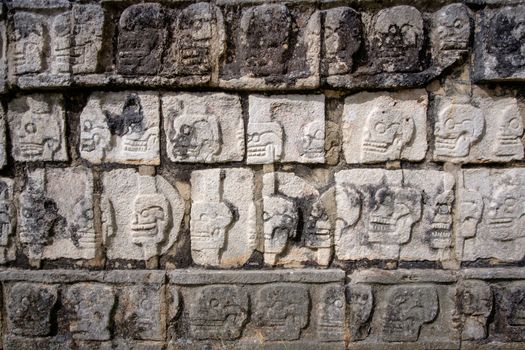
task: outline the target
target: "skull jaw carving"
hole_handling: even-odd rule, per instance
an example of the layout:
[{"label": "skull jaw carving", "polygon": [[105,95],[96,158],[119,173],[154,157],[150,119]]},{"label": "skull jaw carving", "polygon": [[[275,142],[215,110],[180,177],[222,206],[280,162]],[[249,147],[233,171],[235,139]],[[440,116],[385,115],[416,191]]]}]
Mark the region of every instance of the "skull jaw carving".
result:
[{"label": "skull jaw carving", "polygon": [[265,263],[271,265],[275,265],[277,261],[278,255],[282,253],[286,248],[289,238],[294,238],[296,234],[298,219],[296,205],[291,201],[282,197],[274,196],[269,196],[263,198],[265,210],[263,218],[264,220],[263,228],[264,232],[264,249],[265,247],[264,257]]},{"label": "skull jaw carving", "polygon": [[320,159],[324,159],[325,153],[325,128],[324,121],[321,122],[315,121],[304,126],[304,134],[302,139],[301,148],[301,156],[314,160]]},{"label": "skull jaw carving", "polygon": [[220,129],[218,120],[216,116],[211,114],[207,115],[192,114],[174,118],[173,127],[170,133],[170,140],[172,144],[172,154],[176,159],[192,161],[213,161],[216,156],[220,153],[221,148]]},{"label": "skull jaw carving", "polygon": [[436,201],[435,211],[433,219],[431,223],[430,237],[430,247],[436,249],[447,249],[452,246],[451,227],[452,229],[452,216],[451,214],[453,198],[453,192],[448,191],[439,195]]},{"label": "skull jaw carving", "polygon": [[281,125],[276,122],[268,122],[264,123],[248,123],[247,140],[247,158],[248,164],[265,164],[272,163],[281,159],[283,152],[283,131]]},{"label": "skull jaw carving", "polygon": [[525,206],[522,202],[519,196],[520,190],[518,186],[507,185],[503,184],[502,187],[495,189],[492,200],[489,204],[487,216],[486,220],[490,237],[495,240],[500,241],[511,241],[525,236],[522,229],[525,222]]},{"label": "skull jaw carving", "polygon": [[523,145],[521,141],[521,137],[523,133],[523,122],[518,109],[514,106],[503,107],[503,112],[502,110],[498,125],[498,132],[496,138],[497,143],[495,147],[495,155],[502,157],[510,157],[523,155]]}]

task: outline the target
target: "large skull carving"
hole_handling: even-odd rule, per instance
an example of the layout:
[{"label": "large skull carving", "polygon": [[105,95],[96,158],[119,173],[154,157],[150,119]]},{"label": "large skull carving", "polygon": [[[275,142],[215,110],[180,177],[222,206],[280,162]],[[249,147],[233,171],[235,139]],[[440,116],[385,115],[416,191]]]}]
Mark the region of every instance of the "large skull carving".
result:
[{"label": "large skull carving", "polygon": [[95,153],[100,153],[100,159],[104,159],[108,151],[112,148],[111,135],[110,131],[105,120],[95,119],[88,119],[83,122],[81,126],[81,137],[80,148],[82,152]]},{"label": "large skull carving", "polygon": [[416,8],[403,5],[381,10],[375,17],[373,21],[373,32],[371,38],[371,44],[374,55],[375,63],[380,70],[387,72],[408,72],[420,69],[420,61],[419,57],[423,44],[424,37],[423,26],[423,20],[421,14]]},{"label": "large skull carving", "polygon": [[521,67],[525,66],[525,22],[524,11],[508,7],[500,9],[496,15],[492,19],[490,23],[488,39],[488,51],[496,56],[502,69],[509,67]]},{"label": "large skull carving", "polygon": [[323,159],[325,154],[325,126],[324,121],[315,121],[305,125],[303,128],[303,134],[301,147],[302,149],[301,155],[307,158],[314,159]]},{"label": "large skull carving", "polygon": [[458,310],[463,316],[463,322],[462,339],[467,340],[471,340],[484,339],[487,335],[486,323],[488,318],[491,313],[493,304],[493,295],[489,286],[485,283],[481,281],[465,281],[459,285],[456,296],[457,295]]},{"label": "large skull carving", "polygon": [[370,330],[369,321],[372,312],[374,301],[371,287],[367,285],[353,285],[346,288],[346,297],[347,301],[350,306],[350,318],[351,336],[352,340],[364,340],[368,335]]},{"label": "large skull carving", "polygon": [[83,249],[95,248],[96,242],[96,237],[93,222],[94,215],[91,200],[84,198],[76,203],[73,209],[73,218],[72,223],[70,226],[70,230],[72,234],[72,238],[75,245],[80,248]]},{"label": "large skull carving", "polygon": [[227,229],[233,219],[232,213],[228,206],[221,202],[207,202],[203,203],[192,203],[192,223],[194,230],[192,234],[192,249],[197,250],[210,250],[214,252],[211,256],[219,258],[219,250],[224,246]]},{"label": "large skull carving", "polygon": [[102,31],[104,14],[101,7],[94,5],[76,5],[73,7],[74,25],[74,32],[72,54],[72,72],[76,74],[81,73],[95,73],[97,66],[97,60],[99,52],[102,46]]},{"label": "large skull carving", "polygon": [[211,161],[214,157],[220,153],[221,143],[219,123],[216,116],[212,114],[205,115],[203,114],[185,114],[181,116],[174,118],[172,128],[169,136],[173,146],[172,151],[174,156],[182,160],[203,161]]},{"label": "large skull carving", "polygon": [[283,150],[283,131],[281,125],[277,122],[267,122],[263,123],[249,123],[247,133],[247,149],[248,163],[254,164],[271,163],[281,159]]},{"label": "large skull carving", "polygon": [[435,20],[433,33],[434,45],[437,45],[437,49],[442,50],[467,50],[468,48],[471,31],[470,18],[467,6],[461,4],[451,4],[440,9],[435,15]]},{"label": "large skull carving", "polygon": [[295,204],[291,201],[282,197],[276,196],[264,197],[264,211],[263,215],[264,225],[263,224],[265,247],[265,261],[270,264],[274,265],[278,254],[282,253],[285,249],[289,238],[294,238],[296,235],[298,220],[297,210]]},{"label": "large skull carving", "polygon": [[[362,137],[363,143],[363,148],[361,156],[362,160],[374,160],[380,158],[386,160],[399,159],[403,149],[412,139],[415,127],[413,119],[395,108],[387,108],[389,109],[374,109],[367,118]],[[390,102],[392,107],[395,102]]]},{"label": "large skull carving", "polygon": [[515,156],[523,153],[523,145],[521,141],[521,137],[523,133],[523,121],[518,108],[514,105],[502,106],[501,114],[497,121],[497,131],[495,151],[496,155],[501,156]]},{"label": "large skull carving", "polygon": [[435,155],[445,157],[466,157],[470,152],[470,148],[472,144],[479,140],[483,131],[485,122],[483,114],[480,109],[468,104],[450,104],[438,112],[434,130],[435,140]]},{"label": "large skull carving", "polygon": [[402,244],[409,241],[412,227],[421,217],[422,203],[421,192],[415,189],[400,187],[390,187],[382,186],[375,192],[374,199],[375,206],[371,210],[368,222],[368,241],[372,243],[393,244]]},{"label": "large skull carving", "polygon": [[44,20],[41,16],[24,12],[16,12],[13,17],[13,21],[15,26],[14,31],[15,48],[14,53],[14,62],[16,74],[38,73],[43,69],[44,57],[44,46],[46,42],[44,38]]},{"label": "large skull carving", "polygon": [[525,236],[523,229],[525,222],[525,205],[523,201],[523,194],[520,187],[519,182],[516,183],[511,180],[507,183],[503,183],[494,189],[493,194],[487,209],[486,218],[487,224],[489,229],[489,233],[492,239],[503,241],[513,240],[517,238]]}]

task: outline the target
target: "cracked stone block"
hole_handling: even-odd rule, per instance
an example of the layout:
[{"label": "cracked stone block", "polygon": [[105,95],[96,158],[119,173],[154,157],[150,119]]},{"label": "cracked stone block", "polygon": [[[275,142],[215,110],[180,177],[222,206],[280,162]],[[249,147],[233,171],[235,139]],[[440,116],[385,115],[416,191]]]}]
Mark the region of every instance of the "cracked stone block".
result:
[{"label": "cracked stone block", "polygon": [[342,170],[335,174],[336,187],[337,221],[335,232],[335,247],[337,259],[344,260],[374,259],[420,261],[424,260],[439,261],[450,259],[452,245],[452,207],[454,200],[454,177],[448,173],[430,170],[402,170],[356,169],[354,170]]},{"label": "cracked stone block", "polygon": [[420,161],[424,159],[427,147],[426,132],[426,126],[428,99],[426,90],[410,90],[401,92],[378,92],[374,93],[364,92],[356,94],[346,98],[342,117],[343,149],[345,157],[347,163],[373,163],[400,160]]},{"label": "cracked stone block", "polygon": [[325,159],[325,103],[324,95],[276,95],[272,96],[250,95],[249,100],[249,119],[247,131],[247,164],[264,164],[294,162],[303,163],[324,163]]},{"label": "cracked stone block", "polygon": [[180,93],[176,94],[162,94],[162,106],[167,144],[166,142],[167,152],[171,161],[178,162],[215,163],[221,162],[242,161],[245,154],[243,113],[240,98],[235,95],[220,93]]},{"label": "cracked stone block", "polygon": [[178,236],[180,226],[184,213],[184,202],[178,191],[161,176],[139,175],[134,169],[116,169],[104,173],[102,181],[104,190],[101,202],[103,239],[107,249],[107,255],[109,259],[145,260],[164,254],[172,247]]},{"label": "cracked stone block", "polygon": [[191,220],[191,245],[193,261],[200,265],[206,265],[226,267],[243,266],[253,253],[258,244],[256,227],[256,212],[254,198],[255,189],[253,172],[249,169],[210,169],[193,171],[191,177],[192,197]]},{"label": "cracked stone block", "polygon": [[475,97],[470,101],[453,97],[437,97],[435,102],[434,133],[435,139],[433,160],[460,163],[504,162],[523,159],[524,155],[524,147],[522,141],[525,119],[525,108],[520,108],[516,99],[512,97],[483,97]]},{"label": "cracked stone block", "polygon": [[223,16],[219,8],[210,3],[202,2],[192,4],[180,11],[180,13],[173,14],[174,22],[170,28],[170,33],[171,37],[167,46],[167,52],[164,57],[162,74],[170,76],[185,76],[194,75],[211,76],[212,72],[216,71],[219,64],[219,59],[223,55],[225,47],[225,33]]},{"label": "cracked stone block", "polygon": [[159,144],[160,110],[160,102],[158,92],[95,92],[90,97],[80,116],[80,156],[94,164],[107,163],[140,164],[145,165],[160,165]]},{"label": "cracked stone block", "polygon": [[12,244],[14,240],[13,236],[15,232],[17,218],[16,216],[17,210],[14,201],[14,182],[12,179],[0,177],[0,264],[3,264],[9,261],[15,260],[15,252],[16,248]]},{"label": "cracked stone block", "polygon": [[257,89],[290,87],[295,88],[310,88],[318,86],[321,44],[320,39],[321,26],[319,12],[312,6],[297,6],[293,4],[262,4],[254,7],[238,6],[232,6],[225,9],[225,16],[231,20],[226,21],[226,33],[233,32],[236,34],[226,37],[226,50],[229,60],[223,60],[221,67],[219,84],[224,87],[229,87]]},{"label": "cracked stone block", "polygon": [[525,80],[525,31],[522,29],[525,24],[525,6],[522,4],[515,6],[510,6],[491,8],[487,8],[481,11],[477,18],[474,48],[473,80],[478,81]]},{"label": "cracked stone block", "polygon": [[495,259],[503,261],[521,261],[525,256],[525,233],[522,228],[525,223],[525,169],[469,169],[462,172],[462,184],[459,189],[458,196],[459,225],[458,230],[459,235],[457,252],[463,261],[471,261],[479,259]]},{"label": "cracked stone block", "polygon": [[263,179],[263,223],[264,245],[264,260],[266,264],[273,265],[299,266],[310,263],[315,263],[321,266],[328,266],[332,256],[333,238],[335,222],[335,209],[334,205],[335,197],[333,187],[322,192],[310,183],[292,173],[275,172],[264,174]]},{"label": "cracked stone block", "polygon": [[39,161],[67,161],[68,159],[65,135],[65,113],[62,96],[57,94],[32,94],[14,98],[8,105],[8,120],[12,145],[12,155],[15,160],[24,162]]},{"label": "cracked stone block", "polygon": [[61,258],[80,259],[93,259],[96,254],[97,241],[93,219],[94,212],[93,205],[93,179],[91,171],[87,168],[79,166],[71,168],[57,168],[37,169],[28,171],[26,183],[19,197],[18,228],[20,243],[28,248],[28,257],[35,259],[57,259]]}]

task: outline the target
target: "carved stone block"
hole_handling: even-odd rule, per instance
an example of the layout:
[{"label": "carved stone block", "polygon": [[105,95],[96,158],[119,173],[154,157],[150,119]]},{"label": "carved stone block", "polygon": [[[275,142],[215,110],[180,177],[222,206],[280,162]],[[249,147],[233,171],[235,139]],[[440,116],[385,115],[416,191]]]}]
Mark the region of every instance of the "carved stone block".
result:
[{"label": "carved stone block", "polygon": [[118,25],[117,64],[117,71],[124,75],[156,75],[159,71],[161,67],[161,56],[164,48],[167,35],[166,22],[166,16],[164,8],[159,3],[141,3],[139,4],[131,5],[122,12]]},{"label": "carved stone block", "polygon": [[256,213],[254,198],[255,189],[253,172],[249,169],[210,169],[193,171],[191,179],[192,193],[191,224],[191,244],[193,260],[196,264],[228,267],[235,266],[242,266],[250,257],[257,246]]},{"label": "carved stone block", "polygon": [[4,167],[7,163],[7,142],[6,138],[7,130],[6,114],[4,108],[2,107],[4,106],[0,107],[0,169]]},{"label": "carved stone block", "polygon": [[194,339],[202,340],[205,339],[230,340],[238,339],[242,335],[242,330],[248,318],[249,306],[248,296],[245,291],[236,286],[216,285],[206,286],[197,289],[189,304],[189,326],[190,336]]},{"label": "carved stone block", "polygon": [[104,173],[103,180],[104,193],[101,204],[102,214],[102,227],[108,258],[113,259],[146,260],[163,254],[172,247],[177,238],[184,211],[184,202],[178,191],[161,176],[140,175],[132,169],[116,169]]},{"label": "carved stone block", "polygon": [[486,8],[480,12],[476,25],[477,28],[474,43],[474,54],[473,79],[478,81],[503,80],[525,80],[525,33],[522,28],[525,24],[525,6],[521,4],[516,6],[510,6],[495,8]]},{"label": "carved stone block", "polygon": [[320,295],[321,297],[321,302],[317,309],[319,309],[318,326],[317,332],[319,341],[324,342],[342,341],[344,338],[345,314],[345,310],[346,303],[345,298],[344,287],[339,285],[328,285],[321,289]]},{"label": "carved stone block", "polygon": [[14,200],[14,193],[13,180],[8,178],[0,178],[0,263],[2,264],[15,259],[15,248],[12,244],[13,240],[13,236],[16,226],[17,212]]},{"label": "carved stone block", "polygon": [[263,223],[264,245],[264,260],[266,264],[273,265],[279,264],[290,265],[304,264],[314,262],[322,266],[327,266],[330,262],[332,256],[333,234],[335,223],[334,193],[333,189],[329,189],[322,193],[314,186],[292,173],[276,172],[263,175]]},{"label": "carved stone block", "polygon": [[374,304],[374,297],[372,292],[372,288],[368,285],[361,285],[357,284],[355,285],[348,285],[346,288],[346,300],[349,305],[350,312],[349,319],[350,340],[355,341],[363,340],[368,337],[370,330],[370,321]]},{"label": "carved stone block", "polygon": [[493,293],[489,285],[483,281],[475,280],[467,280],[458,285],[456,296],[457,307],[461,318],[462,339],[468,341],[485,339],[487,336],[487,325],[488,319],[492,312],[493,308]]},{"label": "carved stone block", "polygon": [[46,336],[51,332],[52,312],[58,297],[58,291],[57,286],[51,285],[21,282],[12,285],[7,288],[6,301],[7,323],[7,328],[11,334],[26,336]]},{"label": "carved stone block", "polygon": [[11,138],[12,146],[12,155],[16,161],[64,161],[68,160],[66,148],[65,131],[65,114],[62,96],[55,94],[33,94],[19,97],[11,101],[8,106],[8,119]]},{"label": "carved stone block", "polygon": [[249,120],[247,134],[247,164],[266,164],[282,162],[317,163],[325,163],[325,114],[324,95],[310,95],[306,96],[294,95],[271,96],[267,97],[252,94],[249,98]]},{"label": "carved stone block", "polygon": [[104,17],[104,13],[102,7],[92,4],[74,4],[71,11],[73,20],[71,51],[71,69],[73,74],[83,74],[96,73],[99,60],[99,56],[102,48]]},{"label": "carved stone block", "polygon": [[456,249],[462,260],[467,261],[486,258],[492,258],[504,261],[519,261],[525,257],[525,233],[523,229],[525,222],[525,169],[519,169],[473,169],[462,171],[462,185],[458,193],[459,227],[458,247],[463,249]]},{"label": "carved stone block", "polygon": [[427,260],[446,260],[450,258],[452,243],[452,205],[454,201],[454,179],[452,175],[440,171],[422,170],[405,170],[356,169],[341,171],[335,174],[336,187],[337,221],[335,236],[336,256],[343,260],[376,259]]},{"label": "carved stone block", "polygon": [[7,77],[8,69],[8,50],[7,52],[8,40],[6,22],[4,18],[6,12],[2,9],[0,12],[0,93],[5,92],[6,88]]},{"label": "carved stone block", "polygon": [[168,156],[173,161],[182,162],[214,163],[219,162],[242,161],[244,157],[244,126],[241,103],[239,96],[221,93],[182,93],[178,94],[164,94],[162,98],[162,105],[164,120],[164,127],[166,134]]},{"label": "carved stone block", "polygon": [[495,313],[495,322],[490,331],[495,334],[497,338],[503,338],[504,341],[513,341],[522,344],[525,340],[525,282],[521,280],[508,283],[503,288],[498,288],[496,296],[496,301],[497,309]]},{"label": "carved stone block", "polygon": [[97,243],[93,220],[93,180],[91,171],[83,167],[76,167],[72,168],[58,168],[36,169],[28,172],[26,182],[23,190],[19,197],[18,230],[20,243],[28,248],[28,257],[35,259],[57,259],[61,258],[80,259],[91,259],[95,257]]},{"label": "carved stone block", "polygon": [[71,313],[70,318],[69,329],[74,339],[103,341],[111,339],[110,326],[112,311],[115,301],[115,294],[111,286],[95,283],[79,283],[71,286],[66,290],[63,302]]},{"label": "carved stone block", "polygon": [[225,34],[223,17],[219,8],[210,3],[204,2],[199,2],[188,6],[177,14],[170,28],[170,39],[166,54],[163,61],[163,75],[176,76],[202,75],[211,76],[212,72],[216,71],[225,46]]},{"label": "carved stone block", "polygon": [[365,92],[356,94],[346,98],[343,114],[343,147],[346,163],[369,163],[384,162],[394,160],[401,160],[421,161],[425,156],[427,147],[426,132],[426,126],[428,98],[425,90],[414,90],[410,91],[390,93],[386,92],[369,93]]},{"label": "carved stone block", "polygon": [[160,164],[159,147],[160,107],[159,94],[155,92],[96,92],[91,95],[86,106],[83,110],[80,117],[80,151],[81,157],[95,164],[104,163],[145,164],[154,165]]},{"label": "carved stone block", "polygon": [[220,77],[220,85],[226,87],[240,87],[258,89],[263,89],[271,87],[293,87],[298,88],[315,87],[319,85],[320,43],[320,13],[312,6],[299,6],[280,4],[264,4],[253,7],[242,7],[238,6],[227,8],[225,15],[233,20],[227,22],[227,32],[235,29],[238,34],[227,37],[226,50],[230,58],[222,62]]},{"label": "carved stone block", "polygon": [[262,334],[266,340],[274,341],[277,340],[295,340],[300,338],[301,330],[307,326],[309,319],[310,298],[308,291],[305,287],[299,285],[273,284],[261,288],[258,292],[256,297],[253,317],[253,321],[261,328]]}]

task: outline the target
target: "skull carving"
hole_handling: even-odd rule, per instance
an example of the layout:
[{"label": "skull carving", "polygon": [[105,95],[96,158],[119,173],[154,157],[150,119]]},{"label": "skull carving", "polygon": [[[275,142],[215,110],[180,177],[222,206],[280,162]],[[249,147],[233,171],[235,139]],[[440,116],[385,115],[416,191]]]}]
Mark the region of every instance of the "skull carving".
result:
[{"label": "skull carving", "polygon": [[430,239],[430,247],[437,249],[445,249],[451,246],[452,209],[452,205],[454,200],[454,194],[451,190],[440,193],[437,197],[434,206],[434,212],[431,224]]},{"label": "skull carving", "polygon": [[368,223],[368,241],[371,243],[378,243],[392,245],[397,245],[405,243],[409,241],[413,225],[421,219],[422,203],[421,191],[410,188],[391,186],[393,187],[382,186],[375,192],[374,199],[375,204],[370,213]]},{"label": "skull carving", "polygon": [[323,47],[324,51],[323,66],[323,70],[325,75],[346,74],[351,71],[353,64],[353,56],[360,49],[362,38],[362,23],[359,15],[355,10],[345,7],[340,7],[325,11],[324,20],[324,36]]},{"label": "skull carving", "polygon": [[272,163],[281,159],[283,152],[283,130],[281,126],[278,122],[266,122],[262,123],[249,123],[247,133],[247,155],[249,164],[263,164]]},{"label": "skull carving", "polygon": [[92,204],[91,200],[84,198],[76,203],[73,209],[73,224],[70,225],[70,230],[73,242],[76,246],[82,249],[86,249],[95,248],[96,242],[96,237],[93,225],[93,217],[94,219]]},{"label": "skull carving", "polygon": [[501,113],[500,118],[497,119],[497,134],[496,139],[495,154],[502,157],[523,155],[523,145],[521,141],[521,138],[523,134],[523,121],[519,111],[516,105],[501,106]]},{"label": "skull carving", "polygon": [[303,127],[304,134],[302,138],[302,149],[301,156],[311,159],[324,159],[325,151],[325,126],[324,121],[315,121],[310,123],[309,123]]},{"label": "skull carving", "polygon": [[435,140],[435,153],[437,156],[449,158],[466,157],[470,152],[470,147],[481,138],[485,122],[481,109],[475,107],[467,104],[450,104],[438,112],[434,130]]},{"label": "skull carving", "polygon": [[420,53],[422,49],[424,40],[423,21],[421,14],[415,7],[404,6],[397,6],[379,11],[373,20],[373,32],[371,38],[371,45],[374,56],[374,61],[378,69],[385,72],[408,72],[420,70]]},{"label": "skull carving", "polygon": [[506,310],[508,324],[512,326],[518,326],[521,330],[525,325],[525,285],[520,282],[514,282],[507,287],[505,292],[507,300]]},{"label": "skull carving", "polygon": [[44,47],[45,43],[44,34],[44,18],[41,16],[24,12],[16,12],[13,17],[14,27],[14,36],[15,46],[13,58],[15,67],[15,71],[18,75],[30,73],[37,73],[43,70],[44,60]]},{"label": "skull carving", "polygon": [[100,153],[100,159],[104,159],[108,151],[112,149],[111,134],[109,128],[107,127],[107,123],[105,119],[99,119],[95,117],[94,119],[88,119],[83,122],[81,126],[81,137],[80,148],[82,152],[93,153]]},{"label": "skull carving", "polygon": [[321,303],[320,308],[318,336],[326,341],[339,341],[343,339],[344,335],[343,333],[345,316],[345,303],[343,290],[343,286],[328,286],[321,291]]},{"label": "skull carving", "polygon": [[155,193],[149,194],[141,194],[137,196],[134,202],[132,219],[130,227],[131,231],[131,239],[134,244],[139,245],[143,247],[145,260],[158,254],[158,245],[164,240],[171,221],[169,202],[162,194]]},{"label": "skull carving", "polygon": [[493,191],[492,197],[488,205],[486,216],[486,222],[489,229],[490,237],[495,240],[502,241],[507,241],[516,239],[525,236],[523,229],[525,222],[525,205],[523,201],[523,194],[519,181],[510,178],[503,182],[497,187]]},{"label": "skull carving", "polygon": [[174,118],[169,137],[173,145],[172,152],[175,157],[181,160],[188,160],[200,162],[211,161],[220,153],[221,149],[220,127],[216,116],[212,114],[186,114]]},{"label": "skull carving", "polygon": [[459,231],[464,238],[470,238],[475,236],[477,231],[477,227],[480,221],[483,211],[484,204],[481,196],[478,192],[462,189],[460,192],[461,201],[460,206],[460,221],[461,225]]},{"label": "skull carving", "polygon": [[54,62],[52,62],[52,68],[58,73],[68,73],[70,69],[70,52],[71,46],[70,13],[68,12],[59,15],[54,18],[52,26],[54,37],[52,43],[53,45],[52,50],[52,54]]},{"label": "skull carving", "polygon": [[224,245],[228,228],[233,219],[232,212],[228,206],[221,202],[209,202],[201,203],[197,202],[192,204],[192,218],[196,218],[192,222],[192,249],[197,251],[208,250],[214,253],[206,255],[215,258],[218,265],[219,253],[220,249],[222,249]]},{"label": "skull carving", "polygon": [[241,19],[241,43],[244,67],[240,72],[244,75],[252,75],[258,77],[264,77],[274,75],[281,75],[285,73],[286,69],[286,54],[291,45],[291,39],[292,21],[290,13],[286,6],[279,4],[266,4],[251,8],[244,12]]},{"label": "skull carving", "polygon": [[472,281],[466,281],[460,284],[457,290],[457,297],[458,309],[462,317],[463,328],[462,331],[462,340],[477,340],[486,338],[487,334],[486,322],[491,313],[493,305],[493,295],[489,285],[481,281]]},{"label": "skull carving", "polygon": [[371,287],[367,285],[353,285],[346,288],[346,299],[350,306],[350,328],[351,332],[350,336],[353,341],[366,339],[370,331],[369,319],[372,313],[374,301]]},{"label": "skull carving", "polygon": [[9,185],[4,181],[0,181],[0,246],[7,246],[9,238],[13,231],[15,226],[16,216],[16,210],[14,205],[11,199],[12,195],[10,191]]},{"label": "skull carving", "polygon": [[[362,161],[382,159],[380,160],[392,160],[399,159],[404,148],[413,138],[415,128],[414,121],[411,117],[406,115],[399,110],[394,108],[382,109],[375,108],[368,117],[362,134],[363,146],[361,154]],[[391,108],[396,103],[391,102]]]},{"label": "skull carving", "polygon": [[101,7],[94,5],[73,5],[73,15],[75,20],[73,32],[72,64],[72,71],[74,74],[83,73],[95,73],[97,66],[98,56],[102,46],[102,35],[104,14]]},{"label": "skull carving", "polygon": [[438,50],[467,50],[469,44],[471,32],[471,21],[468,8],[462,4],[452,4],[442,8],[435,14],[433,36],[434,44]]},{"label": "skull carving", "polygon": [[268,196],[263,199],[264,203],[263,224],[265,248],[265,262],[273,266],[276,262],[277,256],[283,252],[287,245],[288,239],[296,237],[298,220],[297,208],[293,202],[283,197],[277,196]]},{"label": "skull carving", "polygon": [[495,55],[501,67],[499,69],[504,70],[510,67],[518,68],[525,66],[525,22],[524,11],[517,8],[501,8],[496,15],[491,19],[488,37],[488,52]]}]

